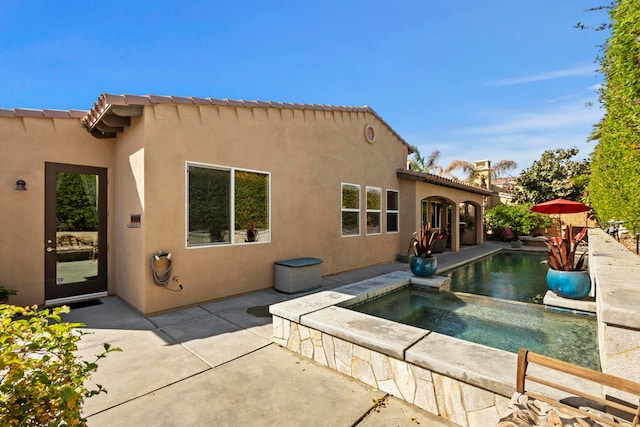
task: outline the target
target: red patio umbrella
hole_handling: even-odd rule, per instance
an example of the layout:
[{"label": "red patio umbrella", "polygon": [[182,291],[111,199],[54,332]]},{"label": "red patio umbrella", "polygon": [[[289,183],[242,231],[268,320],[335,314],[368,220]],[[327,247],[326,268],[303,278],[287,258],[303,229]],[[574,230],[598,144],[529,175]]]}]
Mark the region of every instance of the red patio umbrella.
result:
[{"label": "red patio umbrella", "polygon": [[579,202],[559,198],[532,206],[531,209],[534,212],[549,214],[558,214],[560,225],[560,215],[564,214],[585,212],[591,210],[590,207]]}]

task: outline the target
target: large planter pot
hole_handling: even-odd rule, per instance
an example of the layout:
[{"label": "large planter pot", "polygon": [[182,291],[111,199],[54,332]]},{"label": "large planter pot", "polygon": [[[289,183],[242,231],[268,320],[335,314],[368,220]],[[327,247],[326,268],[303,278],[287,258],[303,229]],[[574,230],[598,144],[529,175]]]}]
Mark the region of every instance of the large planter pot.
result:
[{"label": "large planter pot", "polygon": [[415,276],[422,277],[427,277],[432,276],[436,272],[437,266],[437,260],[434,256],[424,258],[417,256],[412,256],[410,259],[410,267],[411,271]]},{"label": "large planter pot", "polygon": [[588,271],[564,271],[549,269],[547,275],[547,284],[549,289],[561,297],[572,299],[581,299],[585,297],[589,294],[591,287],[590,277]]}]

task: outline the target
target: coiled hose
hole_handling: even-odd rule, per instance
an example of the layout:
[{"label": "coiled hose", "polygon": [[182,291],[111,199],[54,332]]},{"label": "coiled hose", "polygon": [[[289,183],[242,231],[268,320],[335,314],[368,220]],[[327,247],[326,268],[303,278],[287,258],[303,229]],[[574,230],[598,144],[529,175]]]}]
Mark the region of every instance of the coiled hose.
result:
[{"label": "coiled hose", "polygon": [[151,257],[151,268],[154,281],[156,285],[162,286],[166,287],[171,279],[172,267],[173,262],[171,259],[171,253],[160,253]]}]

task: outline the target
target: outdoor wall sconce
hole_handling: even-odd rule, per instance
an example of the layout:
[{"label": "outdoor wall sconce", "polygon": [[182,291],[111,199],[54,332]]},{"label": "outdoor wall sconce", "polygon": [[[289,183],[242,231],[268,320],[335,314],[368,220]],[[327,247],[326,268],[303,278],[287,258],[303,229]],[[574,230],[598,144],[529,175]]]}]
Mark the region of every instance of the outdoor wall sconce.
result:
[{"label": "outdoor wall sconce", "polygon": [[15,191],[27,191],[26,184],[25,180],[19,179],[16,182],[16,186]]}]

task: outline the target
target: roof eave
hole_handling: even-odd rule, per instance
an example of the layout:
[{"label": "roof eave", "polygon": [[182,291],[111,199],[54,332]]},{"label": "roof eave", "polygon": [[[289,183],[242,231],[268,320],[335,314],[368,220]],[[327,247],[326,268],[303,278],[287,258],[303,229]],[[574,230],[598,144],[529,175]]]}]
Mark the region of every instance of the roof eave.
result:
[{"label": "roof eave", "polygon": [[486,196],[490,196],[494,194],[493,191],[461,182],[451,179],[428,173],[420,172],[400,168],[396,170],[397,178],[407,180],[418,181],[455,189],[456,189]]}]

